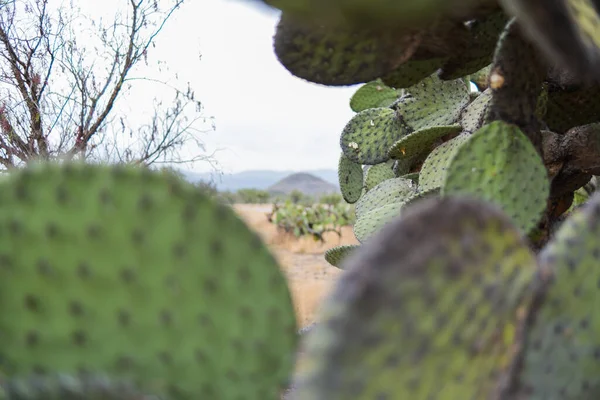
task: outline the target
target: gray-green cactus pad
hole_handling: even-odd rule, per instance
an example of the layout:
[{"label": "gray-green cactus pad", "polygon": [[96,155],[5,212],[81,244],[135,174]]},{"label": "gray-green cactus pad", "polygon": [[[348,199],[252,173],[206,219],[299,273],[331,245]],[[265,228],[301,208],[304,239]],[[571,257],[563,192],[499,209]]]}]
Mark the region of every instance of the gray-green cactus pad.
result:
[{"label": "gray-green cactus pad", "polygon": [[387,86],[379,79],[376,80],[366,83],[358,89],[350,99],[350,106],[353,111],[358,112],[371,108],[387,107],[394,103],[399,98],[399,91]]},{"label": "gray-green cactus pad", "polygon": [[600,395],[600,319],[597,311],[600,304],[599,288],[600,274],[600,242],[600,195],[594,194],[591,199],[567,219],[559,229],[552,240],[539,256],[540,265],[539,284],[542,289],[539,305],[531,310],[532,317],[524,348],[524,363],[519,375],[522,390],[527,394],[528,400],[597,399]]},{"label": "gray-green cactus pad", "polygon": [[440,126],[422,129],[411,133],[393,144],[388,151],[388,156],[393,159],[411,158],[420,156],[424,153],[428,153],[433,145],[444,136],[460,133],[462,129],[461,125],[455,124],[454,125]]},{"label": "gray-green cactus pad", "polygon": [[[402,213],[404,209],[428,197],[436,197],[439,193],[439,188],[425,190],[414,190],[400,201],[396,202],[393,196],[389,202],[377,207],[370,205],[357,214],[357,219],[353,227],[355,236],[361,243],[366,241],[379,231],[384,226],[392,221]],[[383,203],[381,199],[373,199],[379,203]]]},{"label": "gray-green cactus pad", "polygon": [[457,121],[461,111],[470,101],[469,90],[464,81],[460,79],[447,81],[442,81],[433,74],[412,87],[405,89],[405,93],[393,107],[397,110],[408,126],[414,130],[420,130],[426,128],[444,125],[449,125],[453,124]]},{"label": "gray-green cactus pad", "polygon": [[430,76],[438,70],[447,58],[432,58],[434,59],[416,60],[410,60],[402,64],[398,68],[381,78],[382,81],[387,85],[393,88],[400,89],[407,88],[416,84],[422,80]]},{"label": "gray-green cactus pad", "polygon": [[50,374],[49,376],[33,375],[23,378],[14,378],[4,379],[0,384],[0,400],[6,400],[162,400],[157,396],[140,392],[133,385],[100,375],[76,375]]},{"label": "gray-green cactus pad", "polygon": [[332,27],[309,22],[305,19],[297,19],[283,13],[277,28],[274,40],[274,50],[279,61],[289,72],[298,77],[315,83],[332,86],[342,86],[372,81],[396,68],[411,57],[418,45],[419,41],[417,34],[390,30],[370,30],[352,29],[340,26]]},{"label": "gray-green cactus pad", "polygon": [[296,343],[296,322],[292,300],[285,278],[275,260],[258,236],[247,227],[231,208],[217,204],[202,191],[178,179],[142,168],[122,167],[38,165],[13,173],[2,184],[0,195],[0,368],[5,376],[24,376],[40,372],[74,374],[79,372],[104,373],[113,378],[129,380],[141,390],[172,399],[210,398],[217,399],[277,399],[293,368]]},{"label": "gray-green cactus pad", "polygon": [[355,250],[360,247],[357,245],[342,245],[327,250],[324,255],[325,260],[331,265],[340,268],[342,268],[344,260]]},{"label": "gray-green cactus pad", "polygon": [[338,165],[338,178],[341,192],[343,197],[346,202],[351,204],[356,202],[360,198],[363,186],[363,169],[361,165],[352,161],[342,153],[341,153]]},{"label": "gray-green cactus pad", "polygon": [[473,132],[477,130],[483,126],[486,119],[489,105],[492,95],[491,89],[488,88],[484,91],[465,108],[461,114],[460,119],[460,123],[464,131]]},{"label": "gray-green cactus pad", "polygon": [[549,180],[542,160],[529,140],[516,125],[508,124],[501,121],[495,121],[486,125],[470,136],[468,140],[458,148],[447,169],[445,182],[442,186],[442,195],[467,194],[498,204],[514,221],[523,232],[527,233],[537,225],[546,207],[549,191]]},{"label": "gray-green cactus pad", "polygon": [[390,146],[406,134],[408,130],[394,110],[389,108],[376,108],[365,110],[357,114],[347,123],[342,132],[340,140],[340,145],[345,155],[351,160],[357,163],[369,165],[374,165],[387,161],[389,158],[387,152]]},{"label": "gray-green cactus pad", "polygon": [[379,184],[363,195],[355,204],[355,211],[357,218],[376,208],[393,203],[401,203],[416,192],[416,185],[410,180],[403,178],[394,178],[383,181]]},{"label": "gray-green cactus pad", "polygon": [[364,186],[367,192],[382,182],[396,177],[393,168],[394,160],[388,160],[386,162],[370,166],[369,165],[365,172],[364,182]]},{"label": "gray-green cactus pad", "polygon": [[536,261],[519,232],[499,209],[487,203],[465,199],[446,198],[427,200],[408,208],[402,216],[384,228],[349,259],[345,271],[322,306],[318,324],[305,341],[306,367],[295,376],[295,400],[329,399],[334,400],[408,399],[413,400],[446,399],[489,399],[510,360],[515,331],[520,322],[518,310],[531,301],[527,290],[535,271]]},{"label": "gray-green cactus pad", "polygon": [[428,156],[422,166],[419,176],[419,184],[421,189],[426,190],[441,188],[446,178],[446,172],[449,164],[459,147],[467,141],[470,135],[469,133],[464,133],[435,148]]}]

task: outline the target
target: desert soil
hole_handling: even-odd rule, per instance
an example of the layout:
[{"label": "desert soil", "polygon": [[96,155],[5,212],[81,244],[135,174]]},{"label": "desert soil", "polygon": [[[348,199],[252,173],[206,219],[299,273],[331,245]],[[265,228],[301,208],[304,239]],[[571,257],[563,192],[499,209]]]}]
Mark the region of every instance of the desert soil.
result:
[{"label": "desert soil", "polygon": [[271,205],[267,204],[258,205],[250,204],[235,204],[234,209],[250,227],[261,236],[279,262],[288,280],[291,290],[299,327],[307,326],[314,321],[320,303],[326,295],[340,274],[340,270],[329,265],[324,259],[324,252],[330,248],[340,245],[349,244],[358,244],[350,226],[343,228],[341,237],[331,231],[325,234],[325,244],[310,237],[297,238],[292,235],[278,230],[276,226],[267,220],[267,215],[271,210]]}]

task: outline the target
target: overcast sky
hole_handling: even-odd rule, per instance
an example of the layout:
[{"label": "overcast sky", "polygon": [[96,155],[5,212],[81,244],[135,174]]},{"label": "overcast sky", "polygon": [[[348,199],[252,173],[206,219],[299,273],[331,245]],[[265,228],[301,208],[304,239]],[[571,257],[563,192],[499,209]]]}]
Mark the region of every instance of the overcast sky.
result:
[{"label": "overcast sky", "polygon": [[[184,4],[161,35],[156,49],[158,56],[168,61],[172,68],[190,79],[198,97],[204,103],[206,115],[215,117],[216,131],[203,136],[209,150],[222,149],[216,155],[225,173],[257,169],[288,170],[308,170],[324,168],[336,168],[340,152],[339,137],[344,126],[354,113],[349,109],[349,98],[357,87],[331,88],[309,83],[293,76],[277,61],[271,44],[279,14],[266,10],[247,0],[192,0]],[[199,164],[194,167],[195,172],[211,169],[208,165]]]}]

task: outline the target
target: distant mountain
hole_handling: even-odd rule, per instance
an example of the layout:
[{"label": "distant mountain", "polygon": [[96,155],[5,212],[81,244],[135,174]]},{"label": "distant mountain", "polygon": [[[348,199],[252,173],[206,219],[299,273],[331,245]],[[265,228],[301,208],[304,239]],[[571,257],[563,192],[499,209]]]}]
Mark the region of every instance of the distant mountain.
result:
[{"label": "distant mountain", "polygon": [[267,189],[272,195],[282,194],[287,195],[291,193],[292,191],[297,190],[307,195],[313,196],[334,193],[338,192],[338,187],[312,174],[306,173],[294,173],[282,179]]},{"label": "distant mountain", "polygon": [[219,191],[235,191],[245,188],[251,188],[265,190],[287,176],[300,172],[304,172],[317,177],[333,185],[337,188],[339,186],[338,181],[338,175],[336,170],[325,170],[301,171],[283,171],[261,170],[245,171],[233,174],[224,174],[221,176],[209,173],[198,173],[182,170],[181,171],[189,182],[208,181],[214,181]]}]

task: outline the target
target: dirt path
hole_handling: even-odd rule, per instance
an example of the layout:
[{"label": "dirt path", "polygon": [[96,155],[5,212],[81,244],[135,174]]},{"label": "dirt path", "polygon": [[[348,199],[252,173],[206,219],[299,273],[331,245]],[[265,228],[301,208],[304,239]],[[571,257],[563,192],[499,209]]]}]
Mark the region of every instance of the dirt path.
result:
[{"label": "dirt path", "polygon": [[324,260],[323,254],[329,248],[344,244],[356,244],[357,242],[350,227],[343,227],[341,239],[336,233],[325,233],[326,242],[323,244],[308,237],[298,238],[278,231],[276,227],[267,220],[266,214],[271,211],[271,205],[258,205],[238,204],[233,207],[247,224],[260,235],[278,260],[290,284],[298,321],[300,328],[314,322],[314,316],[321,301],[335,282],[340,273],[339,269],[331,266]]}]

